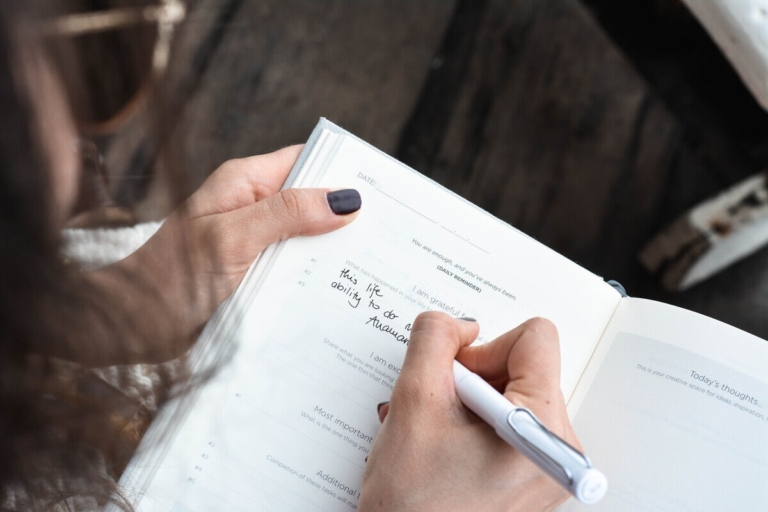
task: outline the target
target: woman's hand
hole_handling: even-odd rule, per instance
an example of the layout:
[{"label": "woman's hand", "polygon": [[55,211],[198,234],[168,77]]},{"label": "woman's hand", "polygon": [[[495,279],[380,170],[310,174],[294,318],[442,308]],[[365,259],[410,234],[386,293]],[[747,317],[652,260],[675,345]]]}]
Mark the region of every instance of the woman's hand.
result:
[{"label": "woman's hand", "polygon": [[546,320],[533,318],[488,344],[475,347],[468,346],[477,336],[479,328],[475,322],[454,319],[442,313],[430,312],[419,315],[414,323],[405,362],[389,403],[379,409],[383,425],[374,445],[366,467],[360,503],[360,511],[550,511],[567,499],[568,493],[522,455],[499,438],[492,428],[463,406],[455,392],[452,365],[454,358],[496,386],[514,403],[531,409],[549,429],[575,447],[580,447],[567,416],[560,386],[560,360],[558,336],[555,327]]},{"label": "woman's hand", "polygon": [[188,200],[168,218],[159,231],[139,252],[139,256],[148,259],[156,258],[161,261],[157,272],[167,272],[172,263],[187,263],[183,270],[190,272],[209,303],[215,307],[232,293],[257,255],[272,243],[301,235],[308,236],[326,233],[348,225],[355,217],[360,205],[360,196],[353,190],[351,200],[341,214],[333,212],[327,196],[329,189],[292,189],[279,191],[303,147],[298,144],[270,154],[229,161],[216,170]]},{"label": "woman's hand", "polygon": [[270,154],[229,161],[216,170],[186,202],[169,216],[157,233],[135,253],[112,266],[91,273],[92,280],[102,289],[111,290],[121,312],[136,320],[138,332],[130,333],[130,341],[109,354],[104,351],[81,351],[85,356],[98,358],[94,361],[80,361],[93,365],[164,361],[183,354],[190,346],[198,329],[203,326],[221,302],[232,293],[257,255],[271,243],[301,235],[318,235],[338,229],[353,221],[360,206],[360,195],[353,190],[331,192],[327,189],[280,189],[303,147],[293,146]]}]

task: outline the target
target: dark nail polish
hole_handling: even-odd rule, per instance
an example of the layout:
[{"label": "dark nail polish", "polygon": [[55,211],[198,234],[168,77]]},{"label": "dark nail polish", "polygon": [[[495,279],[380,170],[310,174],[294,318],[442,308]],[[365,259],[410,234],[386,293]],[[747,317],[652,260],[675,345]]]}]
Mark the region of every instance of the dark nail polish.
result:
[{"label": "dark nail polish", "polygon": [[381,402],[383,403],[379,403],[377,407],[377,413],[380,412],[381,408],[385,405],[389,403],[390,402]]},{"label": "dark nail polish", "polygon": [[369,456],[366,456],[365,461],[367,464],[369,457]]},{"label": "dark nail polish", "polygon": [[461,317],[457,319],[471,322],[476,322],[478,321],[474,318],[470,317]]},{"label": "dark nail polish", "polygon": [[359,210],[361,206],[361,197],[358,191],[354,189],[344,189],[327,193],[327,200],[330,208],[336,215],[345,215],[350,214]]}]

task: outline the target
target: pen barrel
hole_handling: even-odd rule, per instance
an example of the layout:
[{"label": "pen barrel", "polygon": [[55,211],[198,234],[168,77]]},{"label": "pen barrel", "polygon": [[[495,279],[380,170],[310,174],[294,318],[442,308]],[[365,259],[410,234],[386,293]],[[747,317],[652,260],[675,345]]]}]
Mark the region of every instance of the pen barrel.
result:
[{"label": "pen barrel", "polygon": [[604,475],[592,466],[588,459],[580,452],[545,428],[530,410],[523,408],[516,408],[502,421],[497,421],[494,425],[497,434],[512,446],[522,453],[583,503],[592,504],[602,499],[607,490],[607,481]]},{"label": "pen barrel", "polygon": [[454,367],[454,375],[456,392],[463,404],[490,425],[494,427],[499,420],[505,421],[509,414],[516,409],[514,405],[479,376],[471,372],[456,361]]},{"label": "pen barrel", "polygon": [[604,496],[607,488],[607,481],[604,475],[592,467],[588,459],[580,452],[552,433],[527,409],[516,406],[480,377],[467,369],[458,362],[454,362],[454,377],[456,391],[463,404],[490,425],[503,440],[523,454],[579,500],[588,504],[597,502]]}]

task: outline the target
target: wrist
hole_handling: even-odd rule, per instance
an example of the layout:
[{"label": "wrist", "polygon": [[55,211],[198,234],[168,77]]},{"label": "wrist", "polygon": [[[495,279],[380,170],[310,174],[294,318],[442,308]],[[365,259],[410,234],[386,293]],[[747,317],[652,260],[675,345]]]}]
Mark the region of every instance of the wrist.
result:
[{"label": "wrist", "polygon": [[181,356],[191,347],[196,335],[215,310],[210,294],[202,287],[196,285],[188,266],[177,254],[185,254],[173,248],[173,244],[165,237],[154,237],[138,250],[126,258],[109,266],[83,274],[101,299],[103,309],[113,318],[111,323],[117,327],[112,339],[116,349],[104,357],[106,361],[91,362],[96,365],[109,364],[158,363]]}]

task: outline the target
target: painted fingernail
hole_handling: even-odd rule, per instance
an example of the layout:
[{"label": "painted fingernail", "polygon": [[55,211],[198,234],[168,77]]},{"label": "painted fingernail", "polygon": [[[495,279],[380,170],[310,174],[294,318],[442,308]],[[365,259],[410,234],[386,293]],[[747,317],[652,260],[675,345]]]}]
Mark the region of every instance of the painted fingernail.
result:
[{"label": "painted fingernail", "polygon": [[369,457],[369,456],[366,456],[365,461],[367,464]]},{"label": "painted fingernail", "polygon": [[361,206],[361,197],[358,191],[354,189],[343,189],[327,193],[327,200],[330,208],[336,215],[347,215],[355,212],[359,210]]},{"label": "painted fingernail", "polygon": [[389,403],[388,401],[384,401],[386,402],[379,403],[377,407],[377,413],[380,412],[381,408],[385,405]]},{"label": "painted fingernail", "polygon": [[470,322],[476,322],[478,321],[474,318],[470,317],[461,317],[457,319]]}]

